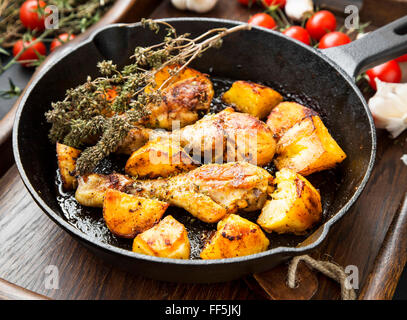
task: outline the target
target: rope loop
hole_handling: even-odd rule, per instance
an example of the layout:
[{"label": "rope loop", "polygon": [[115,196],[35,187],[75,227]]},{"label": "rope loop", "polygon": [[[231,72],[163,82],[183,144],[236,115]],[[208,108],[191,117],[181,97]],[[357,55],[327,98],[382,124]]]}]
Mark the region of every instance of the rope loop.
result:
[{"label": "rope loop", "polygon": [[341,288],[341,296],[343,300],[356,300],[356,294],[353,288],[348,289],[346,285],[346,281],[347,275],[342,267],[338,265],[333,262],[325,261],[319,261],[314,259],[308,255],[301,255],[293,258],[289,265],[288,272],[288,276],[287,283],[289,287],[293,289],[297,287],[296,276],[297,268],[300,261],[304,261],[310,267],[317,270],[326,276],[334,280],[340,284]]}]

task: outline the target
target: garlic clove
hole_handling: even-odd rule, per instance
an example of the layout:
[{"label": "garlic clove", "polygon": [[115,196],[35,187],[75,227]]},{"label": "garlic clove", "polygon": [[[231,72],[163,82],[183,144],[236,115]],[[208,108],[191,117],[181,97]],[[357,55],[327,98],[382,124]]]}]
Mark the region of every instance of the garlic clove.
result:
[{"label": "garlic clove", "polygon": [[394,139],[403,132],[407,127],[407,83],[389,83],[383,82],[376,78],[377,92],[368,102],[369,107],[374,117],[376,127],[385,129],[389,131]]},{"label": "garlic clove", "polygon": [[313,0],[287,0],[286,3],[285,8],[285,12],[288,17],[296,21],[301,21],[314,12]]},{"label": "garlic clove", "polygon": [[360,32],[362,33],[358,33],[356,37],[356,40],[358,40],[362,38],[368,34],[370,33],[368,32],[363,33],[365,32]]},{"label": "garlic clove", "polygon": [[171,0],[172,5],[176,8],[180,10],[186,10],[187,8],[187,0]]},{"label": "garlic clove", "polygon": [[188,10],[194,11],[198,13],[205,13],[213,9],[217,3],[218,0],[186,0],[186,6]]},{"label": "garlic clove", "polygon": [[390,132],[390,133],[393,139],[397,137],[406,129],[407,129],[407,124],[403,120],[396,118],[390,118],[385,128],[383,128]]}]

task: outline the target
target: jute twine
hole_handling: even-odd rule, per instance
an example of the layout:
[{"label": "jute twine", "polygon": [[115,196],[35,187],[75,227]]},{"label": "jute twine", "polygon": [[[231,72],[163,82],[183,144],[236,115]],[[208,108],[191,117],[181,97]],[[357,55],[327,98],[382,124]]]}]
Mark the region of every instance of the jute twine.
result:
[{"label": "jute twine", "polygon": [[340,284],[341,288],[341,296],[343,300],[356,300],[356,294],[353,288],[348,289],[345,281],[348,275],[347,275],[342,267],[332,262],[326,261],[318,261],[307,255],[301,255],[293,258],[290,263],[288,270],[288,276],[287,283],[290,288],[296,288],[296,273],[299,261],[303,261],[310,267],[317,270],[322,273],[326,276],[334,280]]}]

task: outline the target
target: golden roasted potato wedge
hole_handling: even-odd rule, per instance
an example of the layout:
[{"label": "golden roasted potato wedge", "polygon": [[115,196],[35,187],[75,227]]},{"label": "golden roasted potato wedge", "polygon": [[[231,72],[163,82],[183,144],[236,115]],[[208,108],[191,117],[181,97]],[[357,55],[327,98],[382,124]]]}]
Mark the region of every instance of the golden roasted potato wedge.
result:
[{"label": "golden roasted potato wedge", "polygon": [[74,190],[77,186],[77,182],[75,170],[76,166],[76,161],[79,156],[81,152],[80,150],[74,148],[57,142],[56,144],[56,148],[58,164],[59,169],[63,185],[64,190]]},{"label": "golden roasted potato wedge", "polygon": [[190,245],[187,232],[183,224],[180,223],[171,216],[167,216],[159,223],[152,228],[140,234],[134,239],[133,246],[133,252],[154,256],[177,259],[189,259],[190,253]]},{"label": "golden roasted potato wedge", "polygon": [[254,223],[235,214],[231,214],[219,222],[218,221],[217,230],[213,237],[206,244],[200,255],[202,259],[216,259],[229,258],[249,255],[267,250],[269,245],[269,241],[259,226]]},{"label": "golden roasted potato wedge", "polygon": [[156,138],[158,139],[149,142],[144,146],[132,153],[126,164],[125,169],[126,173],[133,176],[153,178],[160,177],[166,177],[184,172],[189,171],[195,168],[200,164],[191,158],[180,145],[171,139]]},{"label": "golden roasted potato wedge", "polygon": [[274,161],[276,166],[279,170],[286,168],[290,169],[304,176],[311,174],[315,172],[330,169],[345,159],[346,155],[329,133],[319,116],[313,116],[303,120],[292,127],[282,136],[277,145],[276,157]]},{"label": "golden roasted potato wedge", "polygon": [[117,190],[122,191],[128,186],[132,185],[134,182],[134,180],[125,176],[126,175],[116,174],[105,175],[99,174],[90,174],[88,175],[80,176],[78,179],[78,187],[76,191],[75,196],[76,200],[81,204],[85,206],[96,207],[103,207],[103,203],[106,190],[111,188]]},{"label": "golden roasted potato wedge", "polygon": [[108,189],[105,194],[103,206],[103,216],[107,226],[111,232],[120,237],[129,238],[133,238],[138,234],[152,227],[159,222],[169,205],[168,203],[153,199],[149,199],[128,194],[112,189]]},{"label": "golden roasted potato wedge", "polygon": [[283,102],[279,104],[272,110],[267,119],[267,124],[270,128],[275,138],[280,139],[285,132],[296,124],[300,122],[305,118],[318,115],[315,111],[300,104],[293,102]]},{"label": "golden roasted potato wedge", "polygon": [[276,178],[277,188],[271,195],[271,200],[268,200],[262,210],[257,222],[264,230],[268,232],[287,233],[302,234],[321,219],[322,209],[320,193],[314,188],[310,182],[300,175],[291,170],[285,168],[276,173]]},{"label": "golden roasted potato wedge", "polygon": [[247,113],[261,119],[265,118],[270,113],[273,108],[283,100],[283,97],[276,91],[268,87],[248,81],[236,81],[228,91],[224,93],[222,98],[224,102],[235,106],[237,110]]}]

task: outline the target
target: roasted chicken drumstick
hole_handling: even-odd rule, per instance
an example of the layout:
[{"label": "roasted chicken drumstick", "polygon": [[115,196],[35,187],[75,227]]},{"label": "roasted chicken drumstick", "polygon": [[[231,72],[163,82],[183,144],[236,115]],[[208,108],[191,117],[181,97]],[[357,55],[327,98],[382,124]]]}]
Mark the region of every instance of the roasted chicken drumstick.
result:
[{"label": "roasted chicken drumstick", "polygon": [[84,205],[102,206],[104,194],[108,188],[117,188],[128,193],[147,198],[154,198],[185,209],[200,220],[209,223],[217,222],[230,213],[235,213],[240,209],[246,211],[253,211],[261,209],[265,203],[269,186],[273,178],[266,170],[245,162],[236,162],[234,163],[204,165],[187,173],[178,175],[167,179],[143,180],[133,180],[117,174],[106,176],[94,174],[85,177],[81,177],[78,181],[78,188],[75,195],[78,202]]},{"label": "roasted chicken drumstick", "polygon": [[211,114],[204,117],[194,124],[185,127],[171,132],[155,130],[141,127],[137,127],[130,132],[123,143],[118,150],[119,153],[130,154],[138,149],[146,143],[159,137],[164,138],[169,138],[175,141],[179,141],[180,145],[190,153],[192,153],[194,158],[204,158],[204,163],[219,162],[246,161],[261,166],[270,162],[274,155],[276,147],[276,142],[270,129],[265,123],[250,115],[243,113],[236,112],[231,108],[228,108],[216,114]]},{"label": "roasted chicken drumstick", "polygon": [[170,204],[176,206],[183,208],[194,216],[203,221],[209,223],[214,223],[218,221],[228,214],[237,212],[240,209],[246,211],[253,211],[261,209],[266,201],[267,191],[269,184],[272,180],[272,176],[265,170],[245,162],[236,162],[234,163],[205,165],[186,173],[168,179],[146,180],[140,180],[135,183],[131,192],[135,194],[150,198],[157,198]]},{"label": "roasted chicken drumstick", "polygon": [[163,89],[161,93],[161,102],[149,104],[145,107],[150,111],[146,119],[142,120],[142,124],[154,128],[172,129],[172,121],[178,121],[180,127],[191,124],[197,121],[199,117],[198,112],[207,113],[209,109],[214,93],[211,81],[206,75],[194,70],[192,75],[192,71],[188,72],[184,72],[182,77],[176,82],[171,84]]}]

